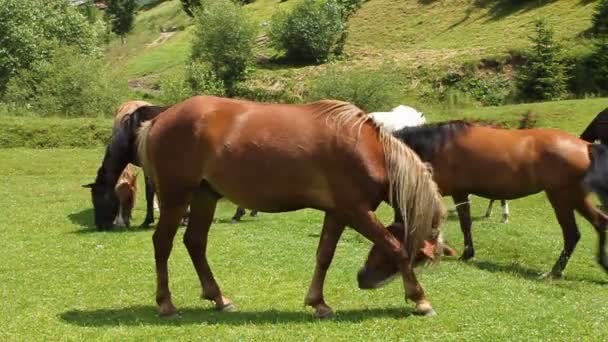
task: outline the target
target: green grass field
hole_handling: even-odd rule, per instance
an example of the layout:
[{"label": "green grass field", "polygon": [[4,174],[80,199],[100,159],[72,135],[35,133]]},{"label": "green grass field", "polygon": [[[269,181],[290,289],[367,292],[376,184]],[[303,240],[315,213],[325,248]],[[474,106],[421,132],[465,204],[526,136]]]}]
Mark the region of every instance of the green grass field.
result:
[{"label": "green grass field", "polygon": [[[92,226],[92,211],[88,192],[79,186],[92,180],[102,156],[102,149],[0,149],[0,224],[2,235],[0,278],[3,303],[0,310],[0,340],[211,340],[420,340],[487,340],[494,339],[527,340],[608,340],[608,276],[595,262],[597,237],[591,226],[579,219],[582,237],[562,281],[537,280],[538,275],[550,269],[562,246],[561,232],[543,194],[511,202],[511,222],[506,225],[499,223],[499,215],[486,219],[479,219],[488,201],[473,197],[474,234],[477,250],[477,258],[466,264],[448,258],[436,265],[418,269],[417,273],[439,316],[430,318],[412,316],[413,303],[404,303],[402,285],[398,280],[379,290],[361,291],[356,286],[356,272],[363,262],[370,243],[352,231],[346,231],[340,243],[326,283],[326,299],[336,312],[335,318],[322,321],[313,318],[311,310],[303,306],[303,299],[311,278],[322,217],[321,213],[311,210],[280,214],[262,214],[236,225],[227,223],[235,207],[226,201],[220,204],[210,235],[209,259],[222,289],[238,304],[239,312],[219,313],[211,309],[211,304],[199,299],[200,291],[195,273],[181,239],[183,228],[178,233],[170,263],[170,276],[174,302],[183,311],[180,319],[157,318],[154,300],[155,280],[151,230],[131,229],[97,233]],[[456,220],[452,216],[444,226],[449,242],[460,250],[463,241]],[[145,213],[141,189],[134,221],[141,222]],[[386,224],[391,218],[390,209],[381,207],[378,214]]]}]

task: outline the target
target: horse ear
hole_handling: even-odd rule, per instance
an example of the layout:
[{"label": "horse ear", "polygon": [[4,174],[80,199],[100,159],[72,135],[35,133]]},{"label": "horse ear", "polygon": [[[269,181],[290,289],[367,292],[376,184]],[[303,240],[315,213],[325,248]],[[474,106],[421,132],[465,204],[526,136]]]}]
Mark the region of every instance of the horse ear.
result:
[{"label": "horse ear", "polygon": [[84,188],[91,188],[93,187],[95,183],[91,183],[87,184],[81,186]]}]

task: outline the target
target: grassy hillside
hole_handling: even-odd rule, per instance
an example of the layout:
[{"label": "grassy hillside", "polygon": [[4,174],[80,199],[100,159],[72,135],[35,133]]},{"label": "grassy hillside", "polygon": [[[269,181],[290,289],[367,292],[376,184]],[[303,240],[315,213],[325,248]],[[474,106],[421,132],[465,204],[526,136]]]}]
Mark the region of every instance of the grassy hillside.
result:
[{"label": "grassy hillside", "polygon": [[[349,58],[337,63],[366,66],[376,64],[387,59],[397,60],[405,68],[419,65],[454,64],[466,59],[473,59],[505,53],[510,50],[525,47],[534,19],[545,18],[554,25],[557,39],[573,54],[589,44],[582,37],[589,26],[595,0],[528,1],[512,6],[513,1],[497,0],[456,0],[452,1],[412,0],[370,0],[352,17],[346,51]],[[129,35],[125,46],[116,41],[107,48],[107,60],[133,78],[172,73],[181,68],[188,56],[191,36],[190,20],[181,9],[179,1],[173,0],[164,2],[138,14],[133,33]],[[263,35],[267,22],[275,11],[292,6],[297,1],[258,0],[244,7],[260,25]],[[289,66],[275,65],[270,68],[273,74],[284,75]],[[309,68],[316,69],[324,66],[297,68],[296,73],[310,74]],[[161,31],[177,30],[171,34],[162,33],[166,38],[161,38]],[[263,66],[260,75],[266,75],[267,66]]]}]

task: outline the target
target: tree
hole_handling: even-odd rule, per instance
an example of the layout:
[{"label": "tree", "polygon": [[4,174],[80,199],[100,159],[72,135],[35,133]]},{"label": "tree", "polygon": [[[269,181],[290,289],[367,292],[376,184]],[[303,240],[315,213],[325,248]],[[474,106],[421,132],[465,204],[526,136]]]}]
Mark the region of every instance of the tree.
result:
[{"label": "tree", "polygon": [[124,36],[132,30],[137,7],[136,0],[107,0],[106,16],[111,26],[112,31],[121,37],[121,41],[124,45]]},{"label": "tree", "polygon": [[210,66],[210,70],[217,78],[223,82],[230,96],[235,83],[245,78],[246,69],[253,59],[253,51],[256,35],[256,27],[240,6],[230,0],[215,0],[205,4],[204,8],[195,12],[195,34],[192,44],[192,61],[206,63]]},{"label": "tree", "polygon": [[592,29],[595,34],[604,35],[608,35],[608,0],[600,0],[595,7],[595,11],[592,17]]},{"label": "tree", "polygon": [[53,0],[0,0],[0,93],[3,91],[9,79],[19,71],[29,69],[31,65],[39,61],[47,59],[57,46],[68,46],[75,47],[76,52],[91,56],[97,55],[99,51],[98,45],[100,42],[97,31],[95,26],[90,24],[84,16],[78,12],[75,6],[71,6],[67,1]]},{"label": "tree", "polygon": [[185,11],[188,16],[193,17],[194,15],[194,11],[196,7],[200,6],[200,0],[181,0],[183,10]]},{"label": "tree", "polygon": [[567,79],[565,67],[559,56],[561,48],[555,41],[553,37],[553,29],[543,20],[535,20],[535,35],[529,37],[533,44],[533,50],[527,55],[527,60],[522,69],[517,76],[518,80],[518,87],[523,98],[537,101],[557,99],[563,96],[566,90]]}]

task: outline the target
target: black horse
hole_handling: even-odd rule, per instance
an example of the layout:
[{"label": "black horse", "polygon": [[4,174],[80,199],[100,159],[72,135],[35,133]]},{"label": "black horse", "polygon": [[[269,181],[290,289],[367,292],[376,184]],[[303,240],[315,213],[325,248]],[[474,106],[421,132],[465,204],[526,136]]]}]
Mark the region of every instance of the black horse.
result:
[{"label": "black horse", "polygon": [[580,138],[586,141],[590,142],[594,142],[598,140],[604,145],[608,147],[608,107],[596,115],[596,116],[580,135]]},{"label": "black horse", "polygon": [[[92,199],[94,210],[95,224],[98,230],[104,230],[112,228],[114,219],[118,211],[119,201],[114,188],[120,175],[128,163],[141,166],[137,157],[136,144],[137,132],[143,122],[154,118],[166,110],[170,106],[142,106],[128,115],[123,116],[118,124],[114,128],[111,140],[106,149],[102,164],[98,170],[95,182],[82,186],[91,189]],[[146,210],[146,215],[141,227],[149,227],[154,221],[154,199],[155,191],[153,183],[149,178],[145,176]],[[231,221],[233,223],[238,222],[245,213],[245,209],[238,207]],[[257,210],[252,210],[251,216],[257,216]]]}]

